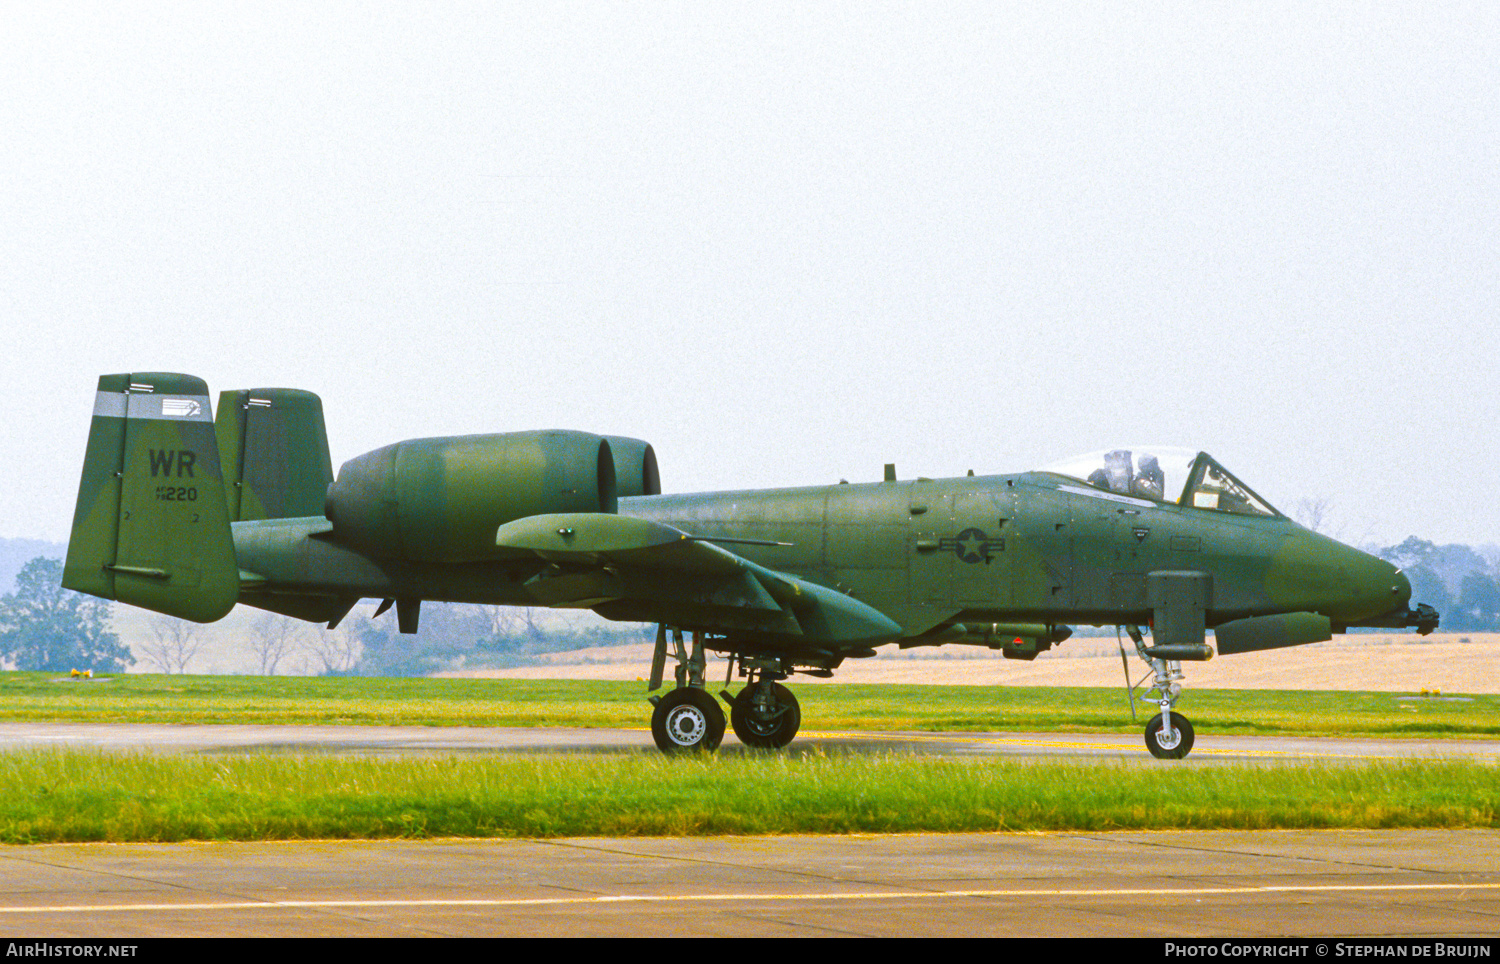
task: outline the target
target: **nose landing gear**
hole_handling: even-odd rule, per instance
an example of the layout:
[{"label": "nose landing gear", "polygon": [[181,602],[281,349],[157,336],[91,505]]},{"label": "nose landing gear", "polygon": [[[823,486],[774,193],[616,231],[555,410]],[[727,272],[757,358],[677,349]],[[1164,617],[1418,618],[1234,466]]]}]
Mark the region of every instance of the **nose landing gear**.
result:
[{"label": "nose landing gear", "polygon": [[[1145,697],[1142,702],[1157,704],[1160,712],[1149,720],[1144,731],[1145,744],[1152,755],[1159,759],[1180,759],[1186,757],[1193,747],[1195,736],[1194,729],[1186,717],[1175,712],[1173,708],[1181,694],[1183,675],[1180,662],[1153,654],[1152,648],[1147,646],[1139,627],[1131,625],[1123,627],[1134,643],[1138,654],[1151,668],[1153,674],[1152,691],[1158,694],[1157,698]],[[1136,686],[1131,686],[1127,665],[1126,680],[1133,716]],[[1122,663],[1125,656],[1122,642],[1121,649]]]},{"label": "nose landing gear", "polygon": [[1194,730],[1186,718],[1170,710],[1151,718],[1145,729],[1145,743],[1151,754],[1160,759],[1179,759],[1185,757],[1191,749],[1194,741]]}]

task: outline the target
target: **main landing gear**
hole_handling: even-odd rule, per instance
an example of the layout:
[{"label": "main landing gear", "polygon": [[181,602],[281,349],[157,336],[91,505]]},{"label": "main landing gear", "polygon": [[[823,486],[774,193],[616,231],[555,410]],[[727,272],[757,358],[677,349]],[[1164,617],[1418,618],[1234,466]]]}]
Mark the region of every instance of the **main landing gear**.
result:
[{"label": "main landing gear", "polygon": [[716,700],[703,689],[684,687],[673,690],[657,701],[652,717],[652,731],[657,747],[667,753],[688,752],[699,749],[711,752],[719,746],[725,731],[725,715]]},{"label": "main landing gear", "polygon": [[[725,715],[718,703],[704,688],[706,657],[702,633],[694,633],[691,655],[685,648],[681,629],[673,629],[672,654],[676,663],[674,670],[677,687],[663,696],[648,697],[654,705],[652,717],[652,733],[658,748],[665,753],[682,753],[700,750],[711,752],[720,745],[726,726]],[[661,688],[667,654],[667,627],[663,623],[658,630],[648,690]]]},{"label": "main landing gear", "polygon": [[761,668],[752,670],[751,682],[734,697],[726,691],[720,694],[731,704],[730,720],[735,734],[747,746],[766,749],[778,749],[789,744],[800,727],[800,706],[791,691],[776,680],[785,676],[776,670]]},{"label": "main landing gear", "polygon": [[[659,749],[667,753],[715,750],[721,743],[726,727],[725,712],[705,687],[706,660],[703,633],[693,632],[691,653],[685,646],[681,629],[672,630],[670,654],[675,660],[676,687],[662,696],[648,697],[653,704],[652,735]],[[729,672],[731,678],[737,661],[742,675],[748,676],[747,685],[735,695],[725,689],[719,694],[730,707],[729,721],[736,736],[748,747],[778,749],[791,743],[801,724],[800,706],[791,691],[779,682],[791,674],[791,665],[776,657],[756,658],[731,656]],[[649,690],[660,689],[669,652],[667,627],[663,624],[658,631]]]},{"label": "main landing gear", "polygon": [[[1157,704],[1160,712],[1147,722],[1144,734],[1145,743],[1152,756],[1161,759],[1180,759],[1186,757],[1193,747],[1195,735],[1193,727],[1186,717],[1175,712],[1173,708],[1181,695],[1183,675],[1180,661],[1166,658],[1161,652],[1152,653],[1152,647],[1147,646],[1138,626],[1123,626],[1134,643],[1137,653],[1151,668],[1153,676],[1152,686],[1141,702]],[[1130,685],[1128,664],[1126,670],[1127,689],[1134,718],[1135,686]],[[1122,663],[1126,663],[1124,648],[1121,642]],[[1158,694],[1154,699],[1150,693]]]}]

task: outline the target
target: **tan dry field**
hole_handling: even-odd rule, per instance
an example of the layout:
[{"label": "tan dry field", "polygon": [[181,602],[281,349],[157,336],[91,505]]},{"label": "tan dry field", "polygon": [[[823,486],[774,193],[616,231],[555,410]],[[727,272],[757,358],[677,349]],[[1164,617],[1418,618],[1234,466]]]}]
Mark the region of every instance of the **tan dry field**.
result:
[{"label": "tan dry field", "polygon": [[[1219,658],[1204,663],[1184,665],[1189,686],[1215,688],[1322,689],[1415,692],[1425,689],[1454,693],[1500,693],[1500,633],[1437,633],[1424,637],[1409,633],[1347,635],[1328,642],[1277,651]],[[883,647],[876,658],[847,661],[831,681],[798,676],[797,683],[910,683],[1112,687],[1122,685],[1123,673],[1114,637],[1076,637],[1031,662],[1006,660],[997,652],[957,645],[901,651],[893,646]],[[645,644],[561,652],[545,657],[540,665],[500,670],[473,670],[439,674],[464,677],[635,680],[649,674],[651,646]],[[216,674],[259,671],[251,642],[260,613],[241,607],[220,623],[197,628],[199,645],[188,672]],[[299,625],[296,644],[278,668],[281,673],[308,674],[322,669],[312,646],[329,635],[314,627]],[[116,606],[114,629],[142,656],[154,614]],[[1147,671],[1133,652],[1130,658],[1131,680],[1139,680]],[[723,679],[723,661],[713,658],[709,677]],[[134,672],[160,671],[143,657]]]},{"label": "tan dry field", "polygon": [[[1217,658],[1205,663],[1183,665],[1189,686],[1210,688],[1345,690],[1418,692],[1424,689],[1453,693],[1500,693],[1500,633],[1435,633],[1430,636],[1358,634],[1285,650]],[[1075,638],[1030,662],[1004,659],[999,653],[958,646],[901,652],[889,646],[876,658],[847,661],[831,681],[797,677],[797,683],[902,683],[1111,687],[1123,685],[1124,674],[1114,638]],[[553,653],[543,665],[499,670],[473,670],[439,675],[487,678],[634,680],[648,675],[652,653],[649,644]],[[1147,673],[1144,664],[1132,654],[1129,662],[1132,682]],[[715,658],[710,662],[709,679],[723,679],[725,663]]]}]

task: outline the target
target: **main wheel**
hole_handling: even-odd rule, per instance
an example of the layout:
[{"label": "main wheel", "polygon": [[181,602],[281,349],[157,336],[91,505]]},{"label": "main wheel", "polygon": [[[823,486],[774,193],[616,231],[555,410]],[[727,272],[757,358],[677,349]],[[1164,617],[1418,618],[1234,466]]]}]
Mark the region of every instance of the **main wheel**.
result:
[{"label": "main wheel", "polygon": [[1175,739],[1167,739],[1163,734],[1163,721],[1160,714],[1154,716],[1145,728],[1145,741],[1148,749],[1154,757],[1165,759],[1179,759],[1185,757],[1193,746],[1195,733],[1187,718],[1169,710],[1172,727],[1176,732]]},{"label": "main wheel", "polygon": [[751,687],[742,690],[731,707],[730,719],[734,732],[742,743],[755,748],[778,749],[789,744],[800,727],[800,705],[790,690],[780,683],[773,683],[774,704],[769,713],[762,707],[756,705]]},{"label": "main wheel", "polygon": [[652,717],[652,733],[658,748],[667,753],[678,753],[698,750],[713,751],[720,745],[725,729],[725,718],[722,710],[712,696],[701,689],[693,687],[681,687],[671,691],[656,704]]}]

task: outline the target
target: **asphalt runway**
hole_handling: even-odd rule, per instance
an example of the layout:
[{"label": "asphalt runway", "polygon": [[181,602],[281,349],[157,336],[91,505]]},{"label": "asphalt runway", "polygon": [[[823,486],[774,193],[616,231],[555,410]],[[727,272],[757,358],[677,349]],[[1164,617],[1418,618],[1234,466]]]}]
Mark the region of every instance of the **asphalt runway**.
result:
[{"label": "asphalt runway", "polygon": [[[467,727],[30,723],[0,723],[0,751],[42,747],[72,747],[124,751],[207,753],[299,752],[404,755],[419,753],[530,752],[657,753],[649,731],[629,729]],[[1189,758],[1165,764],[1149,756],[1141,737],[1125,734],[822,732],[801,732],[790,748],[794,753],[911,753],[959,757],[991,756],[1137,762],[1152,765],[1208,765],[1227,762],[1361,761],[1378,759],[1465,758],[1500,764],[1500,741],[1364,739],[1199,734]],[[718,752],[728,754],[748,751],[730,734]]]},{"label": "asphalt runway", "polygon": [[0,936],[114,939],[173,936],[377,937],[382,936],[836,936],[1343,937],[1376,935],[1443,939],[1451,945],[1500,935],[1500,831],[1286,831],[1077,834],[997,834],[723,838],[285,842],[0,847]]}]

